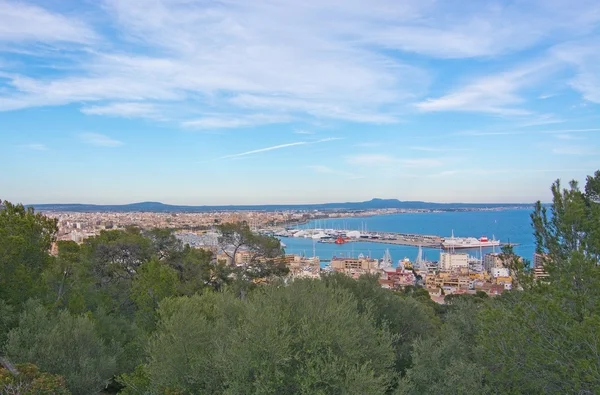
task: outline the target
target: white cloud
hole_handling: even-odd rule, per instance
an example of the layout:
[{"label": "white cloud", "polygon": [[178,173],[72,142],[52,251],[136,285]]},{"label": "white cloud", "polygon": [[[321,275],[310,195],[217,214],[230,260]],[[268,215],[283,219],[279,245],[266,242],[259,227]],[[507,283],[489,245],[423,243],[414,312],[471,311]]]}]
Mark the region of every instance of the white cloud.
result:
[{"label": "white cloud", "polygon": [[[520,1],[502,6],[484,2],[417,0],[398,1],[386,0],[373,4],[358,0],[324,0],[319,2],[267,0],[263,1],[237,0],[222,2],[200,2],[173,0],[107,0],[99,7],[80,15],[72,12],[67,16],[21,2],[0,0],[0,40],[11,41],[11,47],[27,41],[85,44],[80,54],[67,56],[58,51],[53,56],[68,66],[49,74],[31,73],[15,65],[0,77],[8,80],[1,92],[0,111],[78,103],[86,114],[162,119],[168,108],[178,107],[176,121],[185,126],[202,128],[234,128],[302,120],[339,120],[358,123],[391,124],[399,122],[428,91],[432,76],[419,60],[413,67],[406,52],[441,58],[483,58],[481,62],[489,62],[499,55],[521,51],[557,38],[564,39],[588,33],[600,21],[599,4],[592,0]],[[523,68],[477,80],[441,96],[419,101],[417,108],[422,111],[475,111],[503,115],[525,115],[530,112],[523,108],[522,89],[534,85],[547,76],[546,71]],[[585,93],[587,100],[596,100],[595,70],[589,65],[573,82],[573,87]],[[103,38],[82,20],[105,20],[115,31]],[[251,118],[250,113],[265,117],[263,121]],[[153,103],[148,108],[140,107],[143,103]]]},{"label": "white cloud", "polygon": [[[399,105],[423,90],[428,82],[427,73],[359,44],[349,37],[340,36],[338,29],[315,28],[315,21],[330,19],[329,11],[342,5],[341,13],[351,14],[354,19],[364,17],[362,4],[325,4],[310,6],[294,1],[290,3],[235,1],[225,5],[214,3],[197,3],[163,0],[149,2],[132,0],[128,1],[107,1],[106,9],[115,23],[121,37],[131,42],[121,48],[114,42],[115,52],[91,51],[72,66],[74,76],[65,75],[31,78],[19,73],[18,68],[10,77],[10,89],[5,95],[0,110],[12,110],[29,107],[100,101],[161,101],[187,104],[188,118],[201,107],[204,113],[236,114],[243,119],[250,111],[295,119],[300,115],[315,118],[334,119],[370,123],[396,123]],[[199,127],[231,127],[248,126],[248,121],[234,122],[211,119],[195,123]],[[146,112],[109,111],[110,115],[120,112],[127,116],[146,116]],[[346,25],[346,21],[339,15],[336,24]],[[140,55],[147,48],[155,57]],[[132,42],[136,52],[126,52]],[[375,16],[381,17],[384,10],[378,10]]]},{"label": "white cloud", "polygon": [[571,86],[576,90],[580,92],[585,100],[595,103],[600,103],[600,46],[598,36],[591,40],[566,43],[555,47],[552,52],[557,58],[566,63],[574,66],[576,70],[575,76],[571,80]]},{"label": "white cloud", "polygon": [[123,142],[112,138],[102,134],[85,132],[87,133],[81,133],[79,137],[86,143],[92,145],[100,147],[117,147],[123,145]]},{"label": "white cloud", "polygon": [[560,147],[556,147],[552,149],[552,153],[559,155],[572,155],[576,156],[593,155],[598,155],[598,150],[588,146],[580,145],[561,145]]},{"label": "white cloud", "polygon": [[561,134],[563,135],[577,133],[595,133],[600,132],[600,128],[585,128],[581,129],[569,129],[547,130],[512,130],[496,131],[492,130],[488,131],[464,131],[456,132],[455,135],[468,136],[477,136],[481,137],[490,136],[518,135],[533,134]]},{"label": "white cloud", "polygon": [[402,162],[405,166],[413,168],[430,168],[442,166],[444,164],[441,160],[437,159],[429,158],[409,158],[407,159],[403,159]]},{"label": "white cloud", "polygon": [[29,144],[23,145],[23,147],[31,150],[38,151],[47,151],[48,149],[48,147],[44,144],[36,143],[33,143]]},{"label": "white cloud", "polygon": [[384,154],[357,154],[359,155],[354,155],[347,158],[348,163],[363,166],[387,166],[400,163],[398,159],[392,156]]},{"label": "white cloud", "polygon": [[441,146],[443,147],[435,146],[411,146],[410,149],[413,150],[427,152],[449,152],[462,151],[466,151],[469,149],[464,148],[460,148]]},{"label": "white cloud", "polygon": [[243,116],[232,114],[229,115],[221,114],[217,116],[208,116],[201,118],[182,122],[182,126],[191,128],[202,129],[220,129],[233,128],[250,127],[262,125],[282,123],[290,122],[292,118],[288,116],[284,115],[255,114]]},{"label": "white cloud", "polygon": [[551,37],[561,37],[581,34],[592,30],[600,19],[600,6],[594,0],[582,0],[575,3],[564,0],[555,0],[551,2],[541,0],[519,1],[508,4],[495,4],[488,2],[466,2],[457,0],[440,2],[431,1],[411,2],[416,9],[411,18],[406,18],[395,24],[381,23],[369,25],[369,33],[364,33],[364,40],[374,44],[441,58],[457,58],[488,57],[523,50]]},{"label": "white cloud", "polygon": [[525,88],[540,82],[557,69],[557,64],[550,60],[540,61],[518,67],[510,71],[497,74],[478,79],[446,95],[437,98],[424,100],[416,104],[417,109],[425,112],[448,111],[458,111],[481,112],[499,115],[516,116],[531,115],[530,111],[516,106],[526,101],[518,93]]},{"label": "white cloud", "polygon": [[333,141],[341,140],[341,138],[327,138],[314,141],[302,141],[296,142],[277,145],[258,149],[248,151],[240,153],[222,156],[222,157],[218,159],[227,159],[238,158],[276,150],[297,146],[315,144]]},{"label": "white cloud", "polygon": [[12,43],[23,41],[56,42],[88,43],[96,38],[96,34],[85,24],[77,17],[69,18],[59,14],[51,12],[35,5],[27,4],[20,1],[6,1],[0,0],[0,41],[8,41]]},{"label": "white cloud", "polygon": [[117,103],[113,103],[106,105],[90,106],[82,108],[81,110],[84,114],[95,115],[116,116],[129,118],[136,117],[156,119],[160,118],[160,113],[158,108],[152,103],[126,102],[119,102]]}]

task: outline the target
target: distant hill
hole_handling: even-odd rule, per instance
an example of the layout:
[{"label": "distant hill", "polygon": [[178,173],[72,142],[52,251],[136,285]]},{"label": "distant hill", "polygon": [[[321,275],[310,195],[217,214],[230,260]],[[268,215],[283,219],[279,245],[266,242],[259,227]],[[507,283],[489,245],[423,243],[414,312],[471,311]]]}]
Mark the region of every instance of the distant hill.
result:
[{"label": "distant hill", "polygon": [[487,209],[510,207],[531,207],[531,204],[482,204],[460,203],[435,203],[419,201],[402,201],[395,199],[380,199],[376,198],[371,200],[362,202],[329,203],[317,204],[275,205],[236,205],[214,206],[198,206],[170,205],[157,202],[144,202],[121,205],[66,204],[37,204],[29,205],[37,210],[44,211],[98,212],[191,212],[230,211],[248,210],[261,211],[300,210],[351,210],[360,211],[378,209],[412,209],[453,211],[454,210]]}]

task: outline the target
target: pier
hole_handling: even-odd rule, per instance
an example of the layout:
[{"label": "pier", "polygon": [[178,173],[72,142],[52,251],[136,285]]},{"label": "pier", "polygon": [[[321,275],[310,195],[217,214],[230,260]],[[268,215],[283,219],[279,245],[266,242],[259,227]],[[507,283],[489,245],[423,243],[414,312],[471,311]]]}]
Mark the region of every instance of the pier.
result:
[{"label": "pier", "polygon": [[[485,238],[479,239],[472,237],[443,237],[435,235],[431,235],[404,233],[382,232],[371,231],[368,233],[361,233],[357,231],[340,231],[313,229],[315,230],[302,230],[303,234],[300,237],[311,238],[319,243],[336,244],[340,245],[348,243],[359,243],[364,242],[417,247],[434,249],[453,250],[463,250],[500,247],[507,245],[516,246],[519,244],[513,243],[503,243],[496,240],[489,240]],[[299,237],[296,235],[273,232],[274,235],[282,237]]]}]

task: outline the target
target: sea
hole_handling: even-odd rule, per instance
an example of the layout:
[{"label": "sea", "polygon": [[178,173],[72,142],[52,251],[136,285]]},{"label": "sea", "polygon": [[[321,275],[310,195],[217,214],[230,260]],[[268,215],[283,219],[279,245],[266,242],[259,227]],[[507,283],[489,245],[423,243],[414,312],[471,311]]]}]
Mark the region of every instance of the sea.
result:
[{"label": "sea", "polygon": [[[499,240],[503,243],[515,243],[514,252],[530,262],[536,249],[530,215],[534,208],[520,208],[518,209],[503,209],[488,211],[468,211],[405,213],[364,217],[354,217],[316,220],[300,225],[296,228],[353,230],[366,231],[371,233],[382,232],[389,232],[423,234],[450,237],[453,233],[455,237],[480,237],[485,236]],[[382,258],[388,248],[396,266],[398,261],[408,257],[413,262],[418,256],[418,247],[368,242],[353,242],[340,245],[314,242],[311,238],[303,238],[286,237],[280,239],[286,246],[284,251],[288,254],[296,254],[311,257],[315,255],[324,261],[336,257],[356,257],[360,254],[374,258]],[[439,261],[440,249],[423,248],[424,258],[431,261]],[[492,247],[482,249],[460,250],[478,258],[483,253],[493,252]],[[499,253],[499,246],[494,250]]]}]

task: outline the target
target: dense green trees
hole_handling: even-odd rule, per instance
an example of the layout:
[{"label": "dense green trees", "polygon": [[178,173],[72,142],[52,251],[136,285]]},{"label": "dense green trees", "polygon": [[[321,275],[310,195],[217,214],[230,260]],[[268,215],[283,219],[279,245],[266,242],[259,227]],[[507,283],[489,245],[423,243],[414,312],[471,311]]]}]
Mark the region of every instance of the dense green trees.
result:
[{"label": "dense green trees", "polygon": [[455,298],[441,332],[437,337],[417,342],[413,354],[413,364],[405,379],[405,390],[409,393],[494,393],[561,394],[568,393],[591,394],[600,392],[600,268],[599,264],[600,220],[600,171],[588,178],[585,190],[581,191],[574,182],[562,190],[558,181],[552,187],[553,203],[549,209],[538,202],[532,217],[538,253],[545,254],[545,269],[550,275],[541,281],[536,281],[528,264],[513,258],[509,248],[504,251],[508,264],[517,276],[519,284],[523,290],[506,293],[498,298],[477,301],[476,297]]},{"label": "dense green trees", "polygon": [[33,363],[44,371],[65,376],[69,389],[76,394],[89,394],[105,387],[116,372],[116,355],[118,351],[116,347],[111,347],[101,340],[95,330],[93,322],[87,316],[73,316],[64,310],[57,313],[48,310],[38,302],[29,300],[20,316],[18,326],[9,332],[6,344],[6,353],[11,361],[22,363]]},{"label": "dense green trees", "polygon": [[26,208],[22,205],[14,205],[9,202],[0,202],[0,299],[12,305],[17,305],[21,304],[31,297],[39,297],[43,291],[40,280],[43,271],[51,262],[48,252],[57,230],[56,221],[35,213],[32,208]]},{"label": "dense green trees", "polygon": [[166,300],[159,309],[160,323],[150,342],[148,362],[144,369],[148,377],[147,384],[158,392],[169,390],[187,393],[261,394],[265,393],[342,394],[385,393],[394,381],[395,375],[392,369],[394,358],[392,344],[394,337],[387,328],[378,328],[371,312],[359,312],[357,299],[345,289],[328,287],[320,281],[297,281],[289,286],[275,286],[256,291],[243,301],[228,293],[211,294]]},{"label": "dense green trees", "polygon": [[[211,252],[183,246],[168,230],[143,231],[135,228],[107,231],[80,244],[58,241],[56,257],[48,254],[56,232],[56,223],[19,205],[4,202],[0,207],[0,354],[13,364],[0,368],[0,392],[23,393],[74,393],[121,392],[126,394],[199,393],[236,394],[296,393],[317,394],[493,394],[600,393],[600,172],[595,172],[582,191],[575,182],[563,189],[558,181],[552,186],[553,204],[548,207],[538,203],[531,217],[539,254],[544,254],[547,277],[538,282],[527,261],[518,260],[509,247],[503,250],[504,261],[518,281],[518,288],[493,299],[484,295],[448,296],[444,306],[433,303],[424,289],[409,287],[398,293],[380,288],[376,277],[365,276],[356,281],[340,274],[325,275],[321,280],[283,281],[286,270],[280,258],[283,252],[277,239],[253,234],[246,224],[219,224],[221,253],[231,258],[243,250],[247,256],[242,265]],[[15,376],[12,366],[23,373]]]}]

